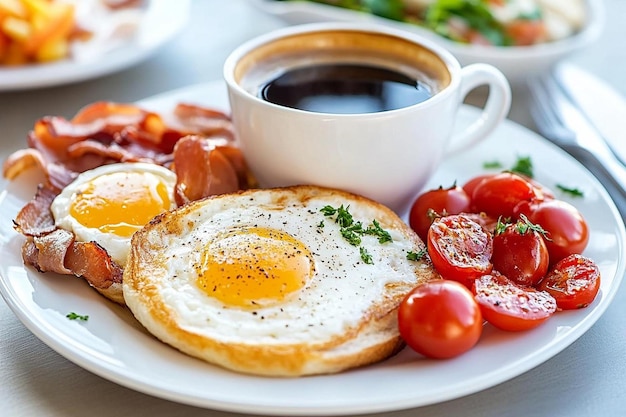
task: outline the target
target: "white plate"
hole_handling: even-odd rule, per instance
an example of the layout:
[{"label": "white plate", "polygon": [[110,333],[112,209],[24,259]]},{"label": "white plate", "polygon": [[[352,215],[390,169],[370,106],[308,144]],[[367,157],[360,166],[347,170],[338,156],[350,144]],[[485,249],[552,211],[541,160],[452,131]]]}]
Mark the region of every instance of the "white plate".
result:
[{"label": "white plate", "polygon": [[84,50],[84,59],[66,59],[45,64],[29,65],[12,67],[0,66],[0,91],[22,90],[73,83],[95,78],[106,75],[131,67],[147,58],[182,29],[187,21],[189,16],[190,0],[179,0],[173,1],[151,0],[142,16],[140,24],[135,34],[126,41],[103,53]]},{"label": "white plate", "polygon": [[[411,408],[453,399],[491,387],[525,372],[557,354],[587,331],[603,313],[615,295],[626,268],[624,260],[626,232],[616,208],[601,185],[575,160],[533,133],[511,122],[506,122],[485,142],[468,153],[445,162],[429,185],[434,187],[464,180],[481,172],[483,162],[497,160],[510,166],[518,156],[530,156],[535,166],[537,180],[553,187],[557,183],[583,189],[585,198],[573,201],[587,219],[591,228],[591,239],[586,254],[598,262],[602,275],[601,290],[596,300],[586,309],[559,313],[542,326],[526,333],[506,333],[487,326],[477,346],[466,354],[452,360],[439,361],[424,359],[406,349],[396,356],[379,364],[335,375],[285,379],[248,376],[227,371],[187,356],[157,341],[136,322],[128,310],[105,300],[78,278],[40,273],[23,266],[20,251],[23,238],[14,231],[10,220],[35,191],[36,175],[32,174],[9,185],[0,196],[0,256],[3,261],[0,267],[0,291],[11,308],[24,324],[45,343],[71,361],[98,375],[132,389],[178,402],[208,408],[256,414],[285,415],[330,415],[368,413]],[[180,100],[228,109],[227,95],[222,81],[174,91],[140,103],[155,110],[167,111]],[[64,317],[69,311],[89,316],[88,322],[71,321]],[[467,120],[476,110],[466,107],[461,110],[461,119]]]},{"label": "white plate", "polygon": [[599,37],[605,20],[603,0],[586,0],[589,12],[586,14],[587,22],[584,28],[573,36],[553,42],[529,46],[510,46],[502,47],[464,44],[452,41],[418,25],[401,22],[365,13],[320,3],[300,1],[250,0],[253,5],[263,12],[276,17],[289,24],[301,24],[327,21],[372,22],[410,31],[435,41],[448,50],[464,65],[482,62],[493,65],[502,71],[512,85],[518,85],[524,82],[529,75],[540,74],[565,57],[588,46]]}]

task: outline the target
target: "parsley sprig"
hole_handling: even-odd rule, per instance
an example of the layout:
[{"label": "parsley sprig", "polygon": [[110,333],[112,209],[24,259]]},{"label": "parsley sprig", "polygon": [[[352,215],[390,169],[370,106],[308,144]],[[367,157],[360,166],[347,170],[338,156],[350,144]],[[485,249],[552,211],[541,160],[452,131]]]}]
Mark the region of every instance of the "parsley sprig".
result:
[{"label": "parsley sprig", "polygon": [[580,189],[572,187],[568,187],[561,184],[556,184],[556,187],[563,192],[570,195],[574,197],[584,197],[584,193]]},{"label": "parsley sprig", "polygon": [[527,233],[536,232],[541,235],[547,240],[550,241],[551,239],[547,236],[548,232],[539,225],[531,222],[524,214],[520,214],[520,218],[515,223],[511,223],[510,219],[506,219],[498,218],[498,220],[495,229],[495,235],[498,235],[504,233],[508,226],[513,225],[515,231],[521,235],[523,235]]},{"label": "parsley sprig", "polygon": [[[532,160],[530,156],[518,156],[514,164],[510,168],[505,170],[511,172],[524,175],[530,178],[534,177],[533,165]],[[496,160],[489,161],[483,162],[483,168],[488,169],[500,169],[504,167],[502,163]]]},{"label": "parsley sprig", "polygon": [[66,315],[66,317],[70,320],[75,320],[86,321],[90,318],[89,317],[88,315],[81,315],[74,312],[71,312]]},{"label": "parsley sprig", "polygon": [[406,256],[407,260],[414,261],[418,261],[425,257],[427,254],[427,248],[423,248],[417,252],[409,251]]},{"label": "parsley sprig", "polygon": [[[324,206],[320,211],[327,217],[335,216],[335,221],[340,227],[340,233],[347,242],[354,246],[359,246],[362,242],[362,236],[369,235],[377,237],[380,244],[392,242],[392,238],[388,231],[384,230],[375,218],[369,226],[364,227],[362,222],[354,220],[353,216],[349,211],[349,206],[345,207],[342,203],[340,207],[336,208],[329,205]],[[361,259],[368,264],[373,264],[372,257],[362,245],[360,248]]]}]

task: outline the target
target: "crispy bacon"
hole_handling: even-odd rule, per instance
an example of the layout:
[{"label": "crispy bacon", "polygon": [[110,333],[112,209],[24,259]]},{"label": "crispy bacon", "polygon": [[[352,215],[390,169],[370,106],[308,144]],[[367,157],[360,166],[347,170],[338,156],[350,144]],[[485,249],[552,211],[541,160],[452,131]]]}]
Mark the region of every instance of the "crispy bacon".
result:
[{"label": "crispy bacon", "polygon": [[181,122],[190,129],[196,130],[200,134],[211,137],[214,136],[221,136],[234,141],[234,131],[229,116],[223,112],[215,109],[210,109],[187,103],[181,103],[177,105],[174,113],[180,122]]},{"label": "crispy bacon", "polygon": [[175,189],[175,199],[179,206],[201,198],[213,195],[234,192],[242,188],[239,183],[239,178],[236,170],[227,157],[221,150],[225,146],[221,146],[218,142],[198,136],[191,135],[185,137],[178,142],[174,151],[174,163],[173,168],[177,176],[177,181]]},{"label": "crispy bacon", "polygon": [[[60,229],[56,229],[50,233],[44,234],[40,236],[33,237],[27,242],[30,246],[30,241],[34,245],[34,249],[28,249],[29,259],[32,265],[42,272],[50,271],[62,274],[71,274],[71,270],[65,267],[65,256],[69,247],[73,244],[74,240],[73,233]],[[27,250],[23,248],[23,252]]]},{"label": "crispy bacon", "polygon": [[59,192],[59,190],[47,185],[41,184],[38,187],[35,197],[21,209],[14,221],[14,226],[17,231],[26,236],[41,236],[53,232],[56,228],[54,220],[50,208],[52,202]]},{"label": "crispy bacon", "polygon": [[[62,188],[68,184],[80,173],[99,166],[112,163],[142,161],[168,166],[172,163],[174,149],[178,141],[183,137],[194,134],[206,137],[221,138],[230,149],[223,148],[224,152],[235,155],[239,152],[234,143],[234,133],[229,116],[221,111],[185,103],[177,104],[173,113],[176,118],[174,127],[169,126],[161,115],[141,108],[132,104],[104,102],[94,103],[83,108],[70,120],[55,116],[48,116],[38,120],[27,138],[29,148],[15,152],[4,162],[3,171],[5,178],[13,179],[28,168],[35,167],[43,171],[47,181],[55,187]],[[236,157],[241,160],[236,163],[236,170],[239,176],[244,168],[240,166],[244,158]]]},{"label": "crispy bacon", "polygon": [[177,176],[175,195],[178,205],[208,196],[249,188],[254,185],[254,179],[248,170],[241,152],[234,144],[234,132],[228,115],[220,111],[191,104],[178,104],[174,111],[175,120],[171,126],[160,115],[131,104],[104,102],[97,102],[83,108],[71,120],[50,115],[37,121],[28,136],[28,148],[15,152],[3,163],[4,178],[14,179],[27,169],[36,168],[44,173],[45,182],[40,185],[34,198],[22,208],[14,221],[16,230],[27,237],[22,249],[24,262],[43,272],[49,271],[82,277],[106,297],[123,304],[121,285],[123,268],[112,260],[106,251],[95,242],[77,242],[73,233],[56,228],[50,207],[57,194],[82,172],[105,164],[138,161],[158,164],[173,169]]},{"label": "crispy bacon", "polygon": [[77,242],[73,233],[60,229],[56,229],[52,232],[38,237],[31,237],[27,239],[22,248],[22,254],[24,262],[31,265],[41,272],[54,272],[65,275],[73,275],[83,278],[94,288],[108,298],[120,304],[124,304],[121,286],[123,271],[122,267],[112,260],[106,251],[95,242]]},{"label": "crispy bacon", "polygon": [[82,277],[88,281],[91,286],[114,301],[123,304],[123,295],[121,292],[121,287],[123,272],[123,268],[110,258],[105,249],[100,246],[95,242],[74,242],[70,247],[66,254],[65,261],[65,266],[75,275]]}]

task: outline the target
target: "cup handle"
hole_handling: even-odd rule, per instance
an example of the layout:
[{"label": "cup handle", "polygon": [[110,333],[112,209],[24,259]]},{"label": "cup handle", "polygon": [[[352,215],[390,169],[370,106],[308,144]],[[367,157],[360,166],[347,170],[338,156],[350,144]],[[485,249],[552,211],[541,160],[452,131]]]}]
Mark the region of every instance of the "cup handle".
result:
[{"label": "cup handle", "polygon": [[505,76],[497,69],[491,65],[478,63],[466,66],[461,69],[461,75],[460,96],[462,101],[474,88],[483,85],[489,86],[489,92],[487,100],[479,118],[472,123],[462,131],[455,134],[450,142],[451,146],[446,150],[446,155],[450,156],[466,149],[486,138],[506,116],[510,109],[512,95],[510,86]]}]

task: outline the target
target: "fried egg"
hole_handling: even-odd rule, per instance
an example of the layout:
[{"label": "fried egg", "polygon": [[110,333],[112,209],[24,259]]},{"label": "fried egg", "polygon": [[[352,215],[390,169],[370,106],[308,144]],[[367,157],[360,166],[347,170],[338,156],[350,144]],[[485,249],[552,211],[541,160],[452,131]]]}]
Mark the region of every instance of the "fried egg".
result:
[{"label": "fried egg", "polygon": [[418,283],[438,277],[426,257],[414,261],[408,258],[424,249],[424,244],[410,228],[387,207],[353,194],[312,186],[300,186],[278,189],[254,190],[196,201],[160,216],[132,237],[131,250],[123,279],[124,299],[136,318],[156,337],[186,353],[233,370],[261,375],[302,375],[334,372],[381,360],[396,351],[401,344],[397,328],[396,310],[403,296]]},{"label": "fried egg", "polygon": [[176,182],[176,175],[168,169],[154,164],[142,163],[117,163],[101,166],[82,173],[55,198],[51,206],[51,210],[57,227],[73,232],[78,241],[94,241],[104,248],[112,259],[123,267],[126,263],[130,245],[131,236],[157,215],[176,206],[173,193]]}]

